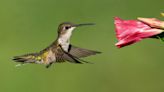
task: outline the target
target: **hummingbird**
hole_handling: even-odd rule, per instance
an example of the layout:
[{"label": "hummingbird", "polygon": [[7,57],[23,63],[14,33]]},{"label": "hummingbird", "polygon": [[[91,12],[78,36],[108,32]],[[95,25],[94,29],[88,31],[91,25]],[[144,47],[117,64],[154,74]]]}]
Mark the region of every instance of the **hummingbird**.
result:
[{"label": "hummingbird", "polygon": [[71,63],[83,64],[84,63],[91,63],[86,61],[85,61],[81,59],[81,58],[97,54],[102,52],[90,50],[82,48],[80,48],[71,44],[70,43],[70,39],[72,35],[73,30],[78,27],[88,25],[95,25],[92,23],[79,24],[75,24],[68,22],[63,22],[65,23],[61,23],[58,28],[58,32],[57,39],[53,42],[48,47],[44,49],[39,52],[26,54],[18,56],[14,56],[13,59],[15,62],[19,62],[23,64],[26,63],[44,64],[47,67],[45,68],[49,68],[53,63],[59,63],[67,61]]}]

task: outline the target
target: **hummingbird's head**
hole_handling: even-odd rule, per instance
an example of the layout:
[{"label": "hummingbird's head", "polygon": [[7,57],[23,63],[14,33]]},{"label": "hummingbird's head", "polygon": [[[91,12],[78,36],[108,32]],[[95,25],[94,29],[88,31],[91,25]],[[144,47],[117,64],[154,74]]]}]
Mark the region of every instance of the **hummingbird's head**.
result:
[{"label": "hummingbird's head", "polygon": [[60,23],[58,30],[58,43],[62,45],[63,49],[66,51],[68,50],[69,42],[71,41],[69,41],[72,34],[72,31],[77,27],[85,25],[94,25],[92,23],[84,24],[74,24],[69,22],[65,22],[61,24]]},{"label": "hummingbird's head", "polygon": [[69,22],[66,22],[62,23],[59,25],[58,32],[59,35],[65,35],[66,34],[71,35],[72,32],[76,27],[88,25],[95,25],[93,23],[79,24],[74,24]]}]

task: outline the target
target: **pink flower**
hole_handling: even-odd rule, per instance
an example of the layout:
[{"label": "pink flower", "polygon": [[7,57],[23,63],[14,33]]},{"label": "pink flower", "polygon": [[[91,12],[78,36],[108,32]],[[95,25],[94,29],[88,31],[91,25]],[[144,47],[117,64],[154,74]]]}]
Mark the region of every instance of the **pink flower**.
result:
[{"label": "pink flower", "polygon": [[150,26],[140,21],[134,20],[123,20],[117,17],[115,17],[115,26],[116,34],[118,41],[115,45],[119,48],[132,44],[141,40],[145,38],[148,38],[161,33],[164,32],[164,30],[159,29],[150,27]]}]

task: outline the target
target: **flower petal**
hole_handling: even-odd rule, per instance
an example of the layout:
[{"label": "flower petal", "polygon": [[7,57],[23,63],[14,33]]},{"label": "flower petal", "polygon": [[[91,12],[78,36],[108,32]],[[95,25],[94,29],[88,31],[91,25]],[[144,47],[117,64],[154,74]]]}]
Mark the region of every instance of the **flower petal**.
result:
[{"label": "flower petal", "polygon": [[152,28],[148,25],[147,25],[144,23],[140,21],[134,20],[123,20],[117,17],[115,17],[115,26],[116,36],[118,40],[118,43],[114,44],[119,48],[132,44],[141,40],[145,38],[148,38],[155,35],[159,34],[163,32],[163,30]]},{"label": "flower petal", "polygon": [[161,28],[164,29],[164,21],[161,21],[155,18],[143,18],[139,17],[138,20],[145,23],[150,26],[153,27],[157,28]]}]

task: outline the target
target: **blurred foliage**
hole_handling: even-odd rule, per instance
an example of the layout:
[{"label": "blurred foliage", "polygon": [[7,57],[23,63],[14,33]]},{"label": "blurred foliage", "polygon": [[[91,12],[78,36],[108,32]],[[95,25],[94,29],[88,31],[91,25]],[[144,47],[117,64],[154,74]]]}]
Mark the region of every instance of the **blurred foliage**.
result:
[{"label": "blurred foliage", "polygon": [[162,16],[164,16],[164,13],[161,13]]},{"label": "blurred foliage", "polygon": [[162,32],[162,33],[152,37],[153,38],[159,39],[164,42],[164,32]]},{"label": "blurred foliage", "polygon": [[[114,45],[117,41],[115,36],[113,20],[113,16],[118,16],[124,19],[135,19],[138,17],[155,17],[160,19],[159,13],[163,12],[164,6],[162,0],[93,0],[0,0],[0,38],[1,46],[0,71],[1,75],[0,84],[0,91],[3,92],[69,92],[164,92],[164,60],[163,53],[164,49],[159,40],[150,39],[146,39],[133,45],[125,47],[121,49],[117,49]],[[77,28],[74,32],[71,41],[71,43],[79,47],[91,49],[103,52],[102,54],[85,58],[85,60],[95,63],[93,64],[84,64],[82,65],[66,63],[60,64],[55,64],[47,70],[43,65],[29,64],[19,67],[15,67],[16,63],[12,61],[12,56],[33,52],[37,52],[49,45],[52,41],[56,39],[58,23],[69,21],[75,23],[96,23],[96,25],[92,26]]]},{"label": "blurred foliage", "polygon": [[160,40],[162,40],[164,43],[164,32],[158,35]]}]

